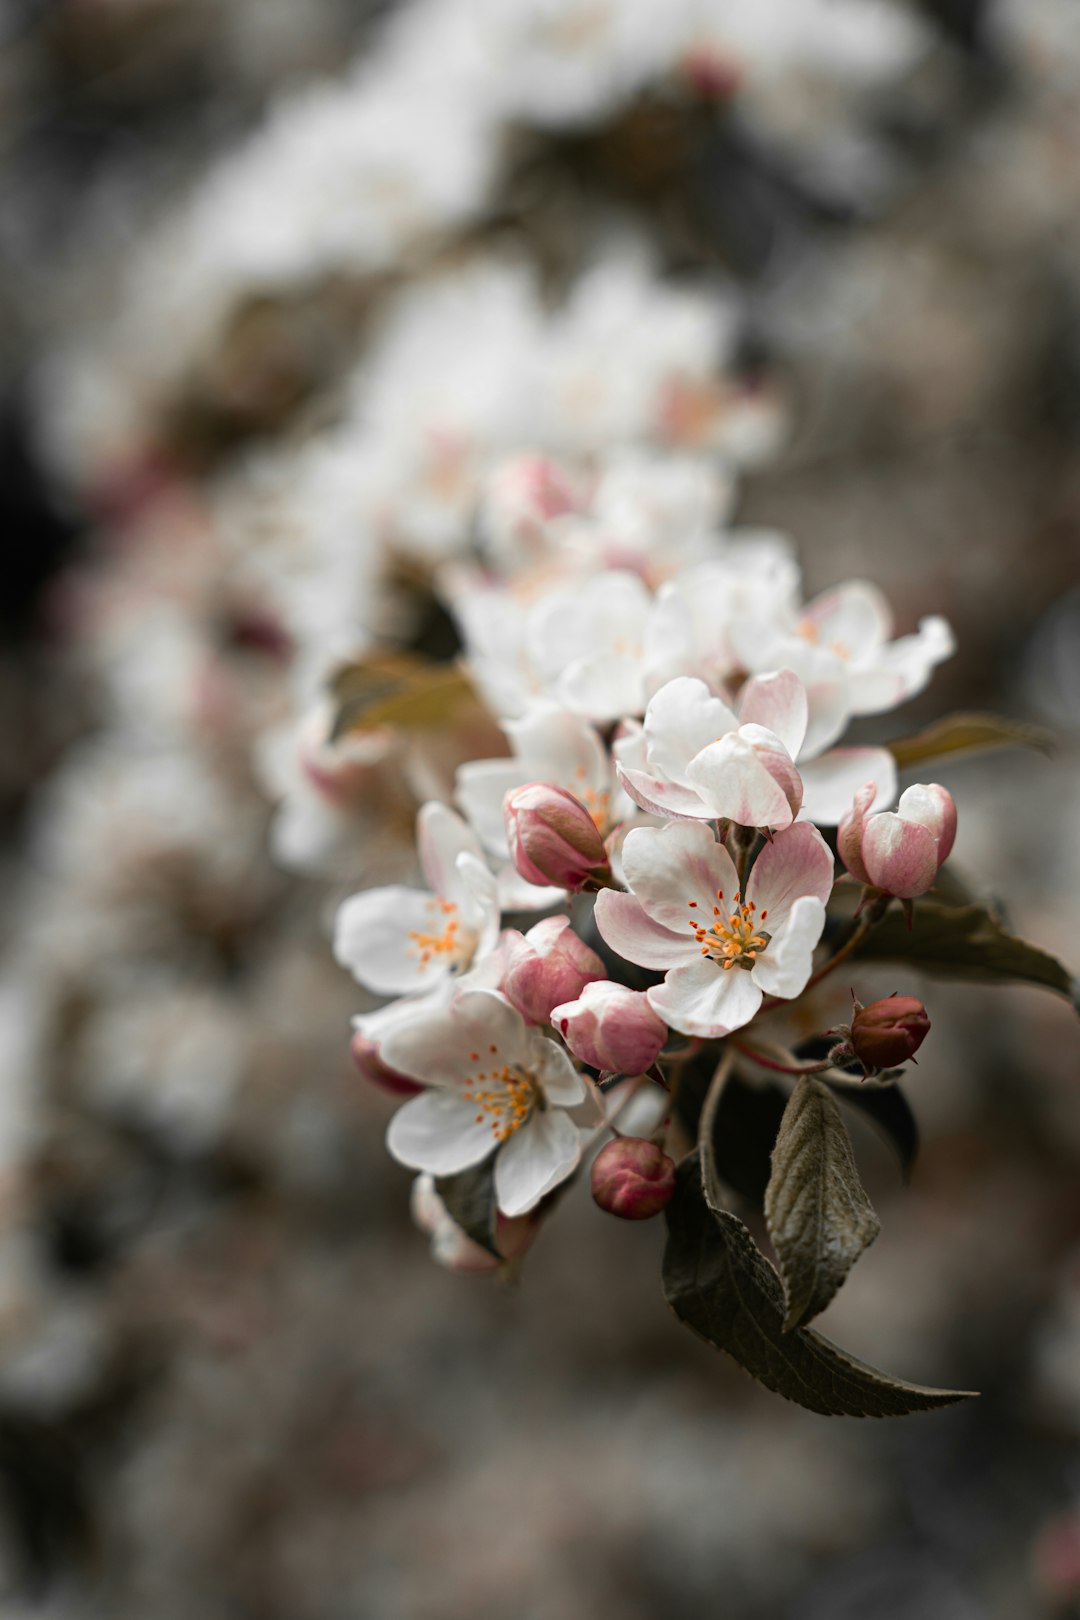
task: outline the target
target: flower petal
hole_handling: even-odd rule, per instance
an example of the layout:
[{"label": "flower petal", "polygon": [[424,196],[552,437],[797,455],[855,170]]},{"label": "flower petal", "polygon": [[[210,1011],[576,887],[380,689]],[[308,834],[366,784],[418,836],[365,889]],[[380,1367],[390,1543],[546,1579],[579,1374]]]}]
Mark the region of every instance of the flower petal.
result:
[{"label": "flower petal", "polygon": [[640,828],[630,831],[623,846],[623,865],[630,888],[653,920],[681,934],[697,910],[705,912],[700,920],[710,917],[719,892],[730,901],[739,885],[734,863],[709,827],[697,823],[673,822],[662,828]]},{"label": "flower petal", "polygon": [[716,818],[729,818],[743,826],[783,828],[790,825],[801,802],[801,782],[794,765],[780,741],[762,727],[750,724],[700,752],[686,767],[686,779],[696,787]]},{"label": "flower petal", "polygon": [[819,596],[804,609],[803,620],[813,631],[818,642],[842,658],[860,662],[885,645],[892,631],[892,614],[888,602],[878,587],[867,581],[851,580]]},{"label": "flower petal", "polygon": [[476,1072],[479,1054],[486,1070],[521,1061],[527,1050],[525,1021],[500,994],[482,990],[462,990],[451,1002],[390,1031],[382,1043],[380,1055],[387,1065],[430,1086],[462,1087]]},{"label": "flower petal", "polygon": [[485,1115],[478,1124],[475,1106],[455,1092],[432,1090],[413,1098],[401,1107],[390,1122],[386,1136],[387,1147],[392,1156],[404,1165],[436,1175],[454,1174],[480,1162],[490,1153],[494,1144],[490,1122]]},{"label": "flower petal", "polygon": [[893,755],[885,748],[835,748],[813,760],[799,764],[804,790],[802,816],[820,825],[835,826],[851,811],[856,793],[865,785],[873,783],[876,789],[875,800],[882,809],[892,803],[896,796],[897,770]]},{"label": "flower petal", "polygon": [[457,770],[455,794],[458,803],[487,849],[505,859],[509,857],[503,814],[503,800],[507,791],[537,779],[536,775],[523,761],[512,759],[486,759],[465,762]]},{"label": "flower petal", "polygon": [[534,1110],[527,1121],[507,1140],[498,1152],[495,1165],[495,1188],[498,1207],[507,1217],[525,1214],[574,1170],[581,1156],[580,1133],[564,1111],[556,1110]]},{"label": "flower petal", "polygon": [[531,1034],[527,1064],[544,1093],[546,1100],[557,1107],[574,1107],[585,1099],[588,1093],[586,1083],[561,1045],[536,1030]]},{"label": "flower petal", "polygon": [[648,773],[630,768],[617,761],[616,770],[618,781],[632,801],[647,812],[663,817],[688,820],[713,820],[714,813],[694,788],[653,776]]},{"label": "flower petal", "polygon": [[759,956],[751,972],[755,984],[766,993],[790,999],[800,994],[811,974],[813,951],[821,936],[825,923],[825,906],[815,897],[804,896],[794,901],[781,932],[772,938],[765,952]]},{"label": "flower petal", "polygon": [[698,948],[690,932],[676,933],[655,922],[633,895],[604,891],[597,897],[594,916],[601,937],[626,960],[652,969],[664,969],[678,965],[696,955]]},{"label": "flower petal", "polygon": [[938,840],[929,828],[890,811],[869,816],[862,833],[861,854],[871,882],[900,898],[912,898],[923,894],[932,886],[938,870]]},{"label": "flower petal", "polygon": [[663,686],[650,699],[644,718],[644,730],[650,774],[666,777],[671,782],[686,786],[685,769],[691,759],[720,738],[737,729],[738,721],[729,708],[718,698],[712,695],[703,680],[680,676]]},{"label": "flower petal", "polygon": [[753,723],[764,727],[778,737],[793,760],[797,757],[806,736],[809,708],[806,688],[797,674],[788,667],[774,673],[755,677],[746,683],[739,701],[739,724]]},{"label": "flower petal", "polygon": [[339,909],[335,920],[333,952],[337,961],[377,995],[394,995],[429,988],[447,976],[448,962],[434,954],[425,963],[413,935],[440,933],[446,920],[436,897],[424,891],[396,885],[367,890],[346,900]]},{"label": "flower petal", "polygon": [[823,904],[831,894],[834,878],[834,858],[818,830],[808,822],[799,822],[788,830],[779,833],[763,848],[755,861],[747,885],[746,898],[757,906],[759,919],[763,912],[768,912],[766,925],[771,935],[781,931],[793,907],[800,897],[810,895]]},{"label": "flower petal", "polygon": [[417,817],[417,841],[421,867],[434,894],[457,901],[456,884],[456,864],[458,855],[465,851],[482,861],[482,850],[476,835],[463,819],[447,806],[433,799],[422,806]]},{"label": "flower petal", "polygon": [[699,957],[697,961],[669,972],[663,984],[645,992],[653,1009],[673,1028],[685,1034],[717,1038],[743,1026],[755,1016],[762,999],[762,992],[749,973],[739,968],[725,970],[717,962]]}]

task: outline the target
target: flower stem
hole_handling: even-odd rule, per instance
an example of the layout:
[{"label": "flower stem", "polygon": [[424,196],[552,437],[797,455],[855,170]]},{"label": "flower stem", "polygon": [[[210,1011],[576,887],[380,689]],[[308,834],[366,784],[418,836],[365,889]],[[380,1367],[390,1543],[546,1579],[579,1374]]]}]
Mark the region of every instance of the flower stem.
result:
[{"label": "flower stem", "polygon": [[796,1076],[819,1073],[833,1067],[831,1058],[807,1064],[799,1065],[781,1063],[767,1057],[755,1048],[733,1039],[730,1044],[743,1055],[762,1067],[775,1072]]}]

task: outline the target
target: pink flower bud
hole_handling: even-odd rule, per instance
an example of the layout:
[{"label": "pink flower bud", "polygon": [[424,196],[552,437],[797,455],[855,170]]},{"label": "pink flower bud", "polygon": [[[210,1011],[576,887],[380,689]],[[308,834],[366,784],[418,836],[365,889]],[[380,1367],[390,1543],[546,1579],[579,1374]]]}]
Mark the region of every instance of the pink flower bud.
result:
[{"label": "pink flower bud", "polygon": [[358,1030],[352,1037],[350,1052],[356,1067],[366,1080],[385,1092],[398,1097],[406,1097],[415,1095],[426,1089],[423,1085],[391,1068],[382,1061],[378,1043]]},{"label": "pink flower bud", "polygon": [[607,978],[603,962],[574,932],[566,916],[545,918],[524,935],[516,931],[507,931],[503,939],[505,968],[502,989],[508,1000],[529,1022],[547,1025],[553,1008],[578,996],[587,984]]},{"label": "pink flower bud", "polygon": [[934,884],[939,869],[950,852],[956,835],[957,813],[951,794],[938,784],[916,784],[903,792],[896,812],[869,813],[876,790],[869,784],[857,793],[851,813],[843,819],[838,830],[838,849],[846,867],[859,880],[897,898],[910,899],[926,893]]},{"label": "pink flower bud", "polygon": [[610,880],[610,868],[603,840],[588,810],[573,794],[549,784],[533,783],[509,791],[504,798],[504,817],[512,859],[519,874],[534,885],[564,888],[572,891],[605,886]]},{"label": "pink flower bud", "polygon": [[852,1020],[850,1040],[856,1055],[868,1069],[886,1069],[895,1067],[911,1059],[922,1043],[931,1026],[925,1007],[917,998],[895,994],[857,1009]]},{"label": "pink flower bud", "polygon": [[667,1026],[651,1006],[646,995],[606,980],[585,985],[577,999],[555,1007],[551,1014],[551,1024],[562,1036],[570,1050],[579,1060],[598,1070],[631,1075],[645,1073],[655,1061],[668,1036]]},{"label": "pink flower bud", "polygon": [[591,1189],[594,1200],[601,1209],[622,1219],[635,1220],[648,1219],[662,1211],[671,1200],[675,1189],[675,1163],[659,1146],[641,1138],[626,1137],[613,1140],[602,1149],[593,1164],[591,1174]]}]

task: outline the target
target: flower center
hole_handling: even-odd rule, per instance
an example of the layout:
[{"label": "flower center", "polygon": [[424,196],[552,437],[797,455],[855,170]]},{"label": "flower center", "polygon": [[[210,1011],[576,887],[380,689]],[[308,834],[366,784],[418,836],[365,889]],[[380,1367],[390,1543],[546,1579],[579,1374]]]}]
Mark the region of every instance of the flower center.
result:
[{"label": "flower center", "polygon": [[[501,1144],[526,1122],[535,1108],[544,1107],[544,1100],[531,1075],[514,1065],[498,1065],[497,1048],[493,1045],[489,1049],[494,1064],[489,1070],[479,1070],[468,1078],[462,1098],[476,1105],[475,1124],[488,1123],[495,1141]],[[472,1052],[469,1058],[475,1062],[481,1061],[481,1053]]]},{"label": "flower center", "polygon": [[430,931],[410,929],[411,953],[418,958],[420,969],[426,968],[434,961],[439,962],[452,972],[471,962],[477,943],[477,936],[473,931],[461,926],[456,904],[433,896],[426,908],[432,915],[432,927]]},{"label": "flower center", "polygon": [[[717,904],[713,905],[711,921],[697,916],[691,916],[690,926],[702,955],[717,961],[725,971],[736,966],[749,971],[759,955],[767,947],[771,936],[762,926],[768,914],[767,908],[757,916],[757,906],[752,902],[743,902],[739,890],[734,895],[734,910],[724,904],[723,890],[717,890]],[[702,910],[697,901],[688,901],[687,905],[694,913]]]}]

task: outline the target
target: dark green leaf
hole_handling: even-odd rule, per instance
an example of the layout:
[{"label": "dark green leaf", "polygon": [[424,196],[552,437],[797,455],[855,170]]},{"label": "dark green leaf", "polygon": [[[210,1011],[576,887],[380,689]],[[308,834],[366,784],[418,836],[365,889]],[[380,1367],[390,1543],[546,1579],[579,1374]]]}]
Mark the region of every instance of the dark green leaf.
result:
[{"label": "dark green leaf", "polygon": [[887,1417],[935,1409],[968,1397],[966,1392],[932,1389],[896,1380],[847,1354],[812,1329],[800,1328],[785,1334],[783,1292],[777,1275],[756,1246],[747,1228],[730,1213],[705,1203],[700,1156],[694,1152],[678,1165],[676,1193],[667,1211],[668,1235],[663,1268],[664,1293],[675,1315],[696,1334],[731,1357],[762,1384],[807,1409],[827,1415]]},{"label": "dark green leaf", "polygon": [[435,1178],[435,1188],[451,1217],[475,1243],[497,1258],[503,1258],[495,1243],[495,1228],[497,1209],[494,1186],[494,1154],[482,1164],[452,1176]]},{"label": "dark green leaf", "polygon": [[881,1227],[860,1180],[849,1137],[838,1106],[827,1086],[812,1075],[803,1075],[789,1098],[772,1155],[772,1175],[765,1195],[765,1214],[771,1240],[779,1259],[787,1306],[784,1327],[786,1332],[824,1310],[861,1254],[876,1239]]},{"label": "dark green leaf", "polygon": [[1027,747],[1049,752],[1053,745],[1053,734],[1042,728],[983,713],[957,713],[943,718],[916,735],[895,740],[887,745],[900,769],[907,769],[944,758],[1007,747]]},{"label": "dark green leaf", "polygon": [[915,901],[913,927],[909,930],[901,910],[891,910],[857,947],[856,958],[863,961],[904,961],[931,975],[998,982],[1021,982],[1042,986],[1066,997],[1079,1007],[1077,982],[1067,968],[1053,956],[1007,932],[989,909],[981,905],[952,906],[928,896]]},{"label": "dark green leaf", "polygon": [[880,1084],[874,1081],[859,1083],[837,1083],[829,1073],[825,1078],[832,1084],[840,1100],[862,1112],[886,1138],[897,1153],[904,1179],[909,1180],[918,1152],[919,1134],[916,1119],[906,1098],[897,1084]]}]

